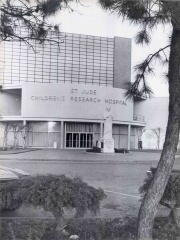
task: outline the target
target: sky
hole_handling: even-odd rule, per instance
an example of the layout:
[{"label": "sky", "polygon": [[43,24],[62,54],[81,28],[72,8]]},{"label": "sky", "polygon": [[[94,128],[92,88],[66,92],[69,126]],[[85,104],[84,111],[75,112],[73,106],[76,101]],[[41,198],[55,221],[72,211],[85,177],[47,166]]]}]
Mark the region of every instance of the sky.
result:
[{"label": "sky", "polygon": [[[83,34],[98,36],[107,37],[114,37],[114,36],[130,38],[132,39],[132,77],[131,81],[133,81],[134,75],[133,67],[147,57],[150,53],[154,53],[154,52],[168,44],[168,37],[171,31],[170,26],[159,26],[152,34],[152,41],[150,45],[146,46],[137,46],[134,40],[134,37],[139,28],[140,27],[132,25],[127,21],[122,21],[122,18],[118,17],[115,13],[111,13],[103,10],[99,5],[96,0],[81,0],[82,5],[74,3],[71,4],[71,6],[74,11],[72,12],[68,10],[63,10],[56,14],[51,20],[51,22],[60,24],[60,31],[65,32]],[[165,72],[167,72],[166,68],[163,69],[157,62],[155,66],[156,70],[156,76],[148,77],[148,82],[154,93],[154,96],[159,97],[168,97],[168,84],[163,76]]]}]

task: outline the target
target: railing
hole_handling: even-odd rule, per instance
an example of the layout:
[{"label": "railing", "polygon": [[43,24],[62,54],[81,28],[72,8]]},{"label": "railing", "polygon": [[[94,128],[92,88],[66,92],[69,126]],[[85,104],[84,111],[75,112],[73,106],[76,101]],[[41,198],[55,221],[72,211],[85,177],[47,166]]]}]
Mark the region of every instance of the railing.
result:
[{"label": "railing", "polygon": [[140,115],[134,115],[133,118],[134,121],[143,122],[145,122],[145,120],[144,116]]}]

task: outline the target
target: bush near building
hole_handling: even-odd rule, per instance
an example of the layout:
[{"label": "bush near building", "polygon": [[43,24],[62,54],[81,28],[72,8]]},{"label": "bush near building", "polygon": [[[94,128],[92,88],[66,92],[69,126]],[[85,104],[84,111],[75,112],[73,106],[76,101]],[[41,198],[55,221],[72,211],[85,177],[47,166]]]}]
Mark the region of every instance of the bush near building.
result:
[{"label": "bush near building", "polygon": [[123,148],[116,148],[114,149],[115,153],[129,153],[129,151],[127,149]]},{"label": "bush near building", "polygon": [[[86,149],[86,152],[101,153],[101,151],[102,153],[101,148],[97,147],[93,147],[92,149]],[[129,151],[127,149],[123,148],[114,148],[114,152],[117,153],[129,153]]]},{"label": "bush near building", "polygon": [[101,148],[97,147],[93,147],[92,149],[86,149],[86,152],[92,152],[97,153],[101,153]]}]

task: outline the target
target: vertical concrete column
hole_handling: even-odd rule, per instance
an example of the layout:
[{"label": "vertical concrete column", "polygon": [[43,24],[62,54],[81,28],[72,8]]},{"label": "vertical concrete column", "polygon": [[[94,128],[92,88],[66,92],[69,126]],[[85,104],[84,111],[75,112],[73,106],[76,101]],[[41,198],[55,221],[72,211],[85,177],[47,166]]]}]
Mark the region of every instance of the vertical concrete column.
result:
[{"label": "vertical concrete column", "polygon": [[100,125],[100,141],[103,137],[103,122],[101,122]]},{"label": "vertical concrete column", "polygon": [[63,149],[64,147],[64,121],[61,121],[61,140],[60,149]]},{"label": "vertical concrete column", "polygon": [[131,125],[128,125],[128,145],[127,149],[130,150],[130,146],[131,138]]},{"label": "vertical concrete column", "polygon": [[26,126],[26,120],[23,120],[23,126]]}]

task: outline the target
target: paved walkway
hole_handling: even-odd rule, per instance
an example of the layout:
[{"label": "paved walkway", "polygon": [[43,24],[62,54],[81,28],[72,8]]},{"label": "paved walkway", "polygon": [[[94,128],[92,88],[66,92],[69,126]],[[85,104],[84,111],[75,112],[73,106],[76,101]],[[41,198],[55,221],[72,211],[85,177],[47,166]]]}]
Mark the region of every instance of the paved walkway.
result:
[{"label": "paved walkway", "polygon": [[130,161],[145,162],[156,162],[159,160],[160,156],[160,152],[151,152],[153,153],[145,152],[131,151],[128,153],[88,153],[83,150],[79,150],[63,149],[64,150],[56,149],[41,149],[34,151],[30,151],[21,153],[0,155],[0,160],[24,160],[34,161],[32,160],[38,161],[36,160],[43,161],[47,161],[51,160],[56,161],[107,161],[113,162],[111,161],[119,162]]}]

